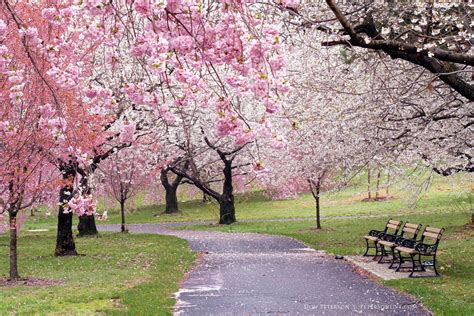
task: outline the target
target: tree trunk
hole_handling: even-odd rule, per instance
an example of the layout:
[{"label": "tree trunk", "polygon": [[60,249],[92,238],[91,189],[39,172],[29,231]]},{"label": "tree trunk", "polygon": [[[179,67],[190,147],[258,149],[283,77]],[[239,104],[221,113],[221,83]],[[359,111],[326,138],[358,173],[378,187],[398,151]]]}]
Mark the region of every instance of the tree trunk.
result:
[{"label": "tree trunk", "polygon": [[220,213],[220,219],[219,224],[224,224],[228,225],[236,222],[235,209],[233,192],[232,177],[232,161],[225,161],[224,174],[223,194],[219,197]]},{"label": "tree trunk", "polygon": [[220,219],[219,224],[223,224],[228,225],[233,223],[236,222],[235,209],[234,202],[234,198],[232,194],[228,195],[226,194],[222,194],[219,200],[220,210]]},{"label": "tree trunk", "polygon": [[170,214],[178,212],[178,207],[177,190],[177,186],[171,185],[167,186],[169,187],[165,187],[165,198],[166,204],[165,213]]},{"label": "tree trunk", "polygon": [[391,174],[390,173],[390,169],[387,175],[387,181],[386,190],[386,194],[387,198],[389,197],[389,193],[390,179]]},{"label": "tree trunk", "polygon": [[206,203],[210,202],[211,199],[210,199],[209,195],[203,192],[202,201],[203,204],[207,204]]},{"label": "tree trunk", "polygon": [[379,192],[380,188],[380,186],[381,172],[379,168],[377,175],[376,188],[376,194],[375,198],[376,200],[380,198]]},{"label": "tree trunk", "polygon": [[[83,216],[79,216],[79,222],[77,227],[78,231],[78,236],[93,236],[98,234],[98,232],[95,221],[95,216],[93,215],[81,215]],[[91,193],[91,189],[88,184],[88,180],[89,174],[82,174],[81,185],[83,189],[83,194],[89,194]],[[92,170],[91,173],[93,172]]]},{"label": "tree trunk", "polygon": [[96,226],[95,219],[94,215],[82,215],[84,216],[79,216],[79,222],[77,227],[78,231],[79,231],[78,236],[90,236],[97,235],[98,231]]},{"label": "tree trunk", "polygon": [[371,175],[370,168],[368,168],[368,179],[367,177],[368,181],[367,183],[368,185],[368,198],[370,201],[371,197]]},{"label": "tree trunk", "polygon": [[170,214],[175,213],[179,211],[178,206],[177,191],[178,187],[182,180],[182,176],[176,174],[176,179],[170,184],[168,177],[168,173],[169,169],[162,169],[160,177],[161,183],[165,190],[165,204],[166,202],[165,211],[166,214]]},{"label": "tree trunk", "polygon": [[127,232],[125,221],[125,200],[121,200],[120,202],[121,212],[121,232]]},{"label": "tree trunk", "polygon": [[315,197],[316,205],[316,227],[317,229],[321,229],[320,210],[320,185],[319,180],[316,186],[316,193]]},{"label": "tree trunk", "polygon": [[73,238],[72,228],[73,216],[73,212],[64,213],[64,206],[72,197],[72,187],[68,185],[61,188],[60,192],[58,217],[57,238],[55,253],[55,256],[62,256],[77,255]]},{"label": "tree trunk", "polygon": [[9,217],[10,239],[10,252],[9,256],[10,258],[10,262],[9,281],[16,281],[20,279],[18,271],[17,256],[17,226],[16,219],[17,213],[13,211],[14,212],[9,212]]}]

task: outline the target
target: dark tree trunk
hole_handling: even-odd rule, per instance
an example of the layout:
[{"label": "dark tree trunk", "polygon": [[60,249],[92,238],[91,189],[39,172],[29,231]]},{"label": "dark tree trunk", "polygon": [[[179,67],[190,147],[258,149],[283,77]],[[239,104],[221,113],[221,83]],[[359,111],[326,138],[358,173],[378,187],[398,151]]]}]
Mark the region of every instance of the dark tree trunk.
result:
[{"label": "dark tree trunk", "polygon": [[380,195],[379,194],[380,186],[381,172],[379,168],[377,175],[376,188],[376,194],[375,199],[379,199]]},{"label": "dark tree trunk", "polygon": [[229,152],[224,152],[211,143],[207,137],[203,137],[207,145],[218,153],[220,158],[224,164],[223,175],[224,173],[224,180],[222,194],[219,193],[211,188],[210,181],[205,182],[200,179],[199,174],[196,169],[191,166],[195,175],[193,176],[185,173],[186,168],[187,170],[188,163],[195,165],[189,160],[187,161],[185,167],[181,170],[175,167],[168,167],[172,172],[191,181],[192,183],[204,193],[212,197],[219,203],[220,209],[220,213],[219,224],[225,224],[227,225],[236,222],[235,208],[233,192],[232,175],[232,170],[233,168],[232,163],[238,152],[244,148],[247,144],[247,143]]},{"label": "dark tree trunk", "polygon": [[[95,221],[95,215],[83,215],[79,217],[79,222],[77,227],[78,231],[78,236],[93,236],[98,234],[98,232]],[[81,186],[83,189],[83,194],[91,194],[91,189],[88,184],[88,180],[89,174],[85,172],[82,172]],[[94,172],[95,168],[89,172]]]},{"label": "dark tree trunk", "polygon": [[236,222],[235,209],[233,192],[232,177],[232,160],[224,161],[225,165],[224,170],[224,176],[223,193],[219,196],[220,214],[220,219],[219,223],[228,225]]},{"label": "dark tree trunk", "polygon": [[17,225],[16,220],[17,212],[9,212],[9,217],[10,239],[10,255],[9,253],[10,263],[9,280],[16,281],[20,279],[18,271],[17,256]]},{"label": "dark tree trunk", "polygon": [[320,183],[319,180],[316,186],[316,192],[315,196],[316,206],[316,227],[317,229],[321,229],[321,225],[320,210]]},{"label": "dark tree trunk", "polygon": [[390,179],[391,174],[390,173],[390,169],[387,175],[387,181],[386,190],[386,194],[387,198],[389,197],[389,193]]},{"label": "dark tree trunk", "polygon": [[[55,256],[62,256],[77,255],[73,238],[72,226],[73,218],[73,212],[64,213],[64,206],[72,197],[72,187],[68,185],[61,188],[59,198],[58,224],[57,231],[57,239],[55,252]],[[67,176],[64,177],[67,179]]]},{"label": "dark tree trunk", "polygon": [[370,201],[371,197],[371,172],[369,167],[368,170],[368,175],[367,173],[368,177],[367,180],[368,180],[367,184],[368,188],[368,198]]},{"label": "dark tree trunk", "polygon": [[316,218],[316,229],[321,229],[320,207],[320,197],[321,181],[325,174],[325,172],[324,171],[321,177],[320,176],[316,182],[310,178],[309,177],[308,181],[312,195],[315,200]]},{"label": "dark tree trunk", "polygon": [[125,200],[122,199],[120,202],[121,214],[121,232],[127,232],[125,221]]},{"label": "dark tree trunk", "polygon": [[165,192],[166,192],[165,196],[166,204],[165,213],[170,214],[175,213],[179,211],[178,207],[177,190],[177,186],[169,185],[171,186],[165,187]]},{"label": "dark tree trunk", "polygon": [[97,235],[98,231],[96,226],[95,219],[94,215],[82,215],[84,216],[79,216],[79,222],[77,227],[78,231],[79,231],[78,236],[90,236]]},{"label": "dark tree trunk", "polygon": [[210,202],[211,199],[209,195],[205,193],[203,193],[202,199],[202,203],[205,204],[209,202]]},{"label": "dark tree trunk", "polygon": [[160,177],[161,183],[165,190],[165,200],[166,204],[165,209],[165,213],[170,214],[175,213],[179,211],[178,207],[177,190],[180,184],[183,177],[181,175],[177,175],[174,181],[170,183],[168,177],[168,173],[169,169],[162,169]]},{"label": "dark tree trunk", "polygon": [[226,194],[222,194],[219,200],[220,210],[220,219],[219,224],[223,224],[228,225],[233,223],[236,222],[235,209],[234,202],[234,198],[232,194],[228,195]]}]

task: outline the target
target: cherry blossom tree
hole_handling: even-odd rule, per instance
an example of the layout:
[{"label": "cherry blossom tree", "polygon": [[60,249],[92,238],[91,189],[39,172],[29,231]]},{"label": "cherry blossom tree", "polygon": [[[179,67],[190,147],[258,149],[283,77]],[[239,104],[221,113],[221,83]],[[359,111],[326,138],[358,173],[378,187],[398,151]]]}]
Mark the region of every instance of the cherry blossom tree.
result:
[{"label": "cherry blossom tree", "polygon": [[152,149],[152,145],[145,143],[136,143],[131,147],[118,151],[111,156],[108,160],[103,163],[100,169],[101,173],[99,182],[105,183],[107,188],[104,192],[114,197],[120,205],[121,223],[121,232],[127,232],[125,220],[126,206],[126,202],[140,191],[145,189],[153,178],[149,175],[156,173],[153,163],[153,155],[148,154]]},{"label": "cherry blossom tree", "polygon": [[[343,3],[336,4],[333,0],[325,3],[296,3],[289,7],[280,6],[287,30],[287,36],[293,38],[292,34],[311,33],[320,38],[316,41],[324,46],[339,48],[344,54],[348,65],[357,66],[361,59],[370,57],[372,65],[370,70],[374,82],[379,84],[380,89],[373,89],[374,94],[371,100],[384,100],[384,107],[378,111],[384,119],[384,129],[395,133],[383,133],[392,145],[396,141],[414,145],[413,152],[436,172],[443,175],[449,175],[456,172],[472,172],[473,157],[472,148],[472,103],[473,99],[472,70],[473,57],[470,36],[472,32],[472,3],[404,3],[386,2],[377,4],[373,2]],[[348,71],[364,75],[368,71],[350,67]]]},{"label": "cherry blossom tree", "polygon": [[[229,1],[225,3],[211,2],[205,4],[195,3],[169,3],[160,5],[153,2],[136,2],[133,7],[137,15],[133,16],[122,14],[126,8],[113,1],[111,15],[121,17],[124,32],[130,39],[130,51],[147,75],[145,81],[138,84],[131,84],[125,89],[126,95],[132,102],[149,106],[160,116],[164,118],[171,130],[173,125],[188,124],[196,117],[208,116],[207,124],[198,126],[206,128],[206,132],[211,133],[207,126],[216,126],[219,138],[227,137],[226,146],[232,138],[238,146],[230,151],[221,151],[221,153],[231,153],[254,135],[243,112],[244,102],[255,108],[253,121],[262,121],[268,113],[272,113],[279,107],[280,96],[288,88],[278,76],[284,62],[279,50],[281,46],[277,28],[270,21],[259,18],[261,4]],[[226,166],[230,161],[213,148],[214,144],[210,142],[206,143],[199,130],[184,127],[185,145],[176,148],[185,153],[183,162],[196,155],[195,149],[207,147],[207,151],[214,150]],[[194,180],[201,177],[190,160],[189,164]],[[181,164],[177,173],[183,170]],[[191,117],[187,121],[182,117]],[[233,215],[228,218],[233,221]]]},{"label": "cherry blossom tree", "polygon": [[[199,102],[201,106],[227,98],[226,108],[215,108],[222,114],[219,123],[224,133],[247,134],[244,124],[235,124],[239,113],[235,108],[238,104],[238,97],[250,94],[258,94],[264,106],[272,112],[278,102],[274,96],[285,89],[275,75],[282,66],[281,57],[276,56],[279,46],[278,31],[272,26],[254,17],[258,12],[254,7],[238,2],[219,3],[211,1],[207,7],[198,4],[171,2],[165,4],[156,2],[136,2],[132,4],[116,1],[97,5],[87,1],[67,12],[75,23],[75,33],[95,44],[88,65],[95,69],[88,75],[88,87],[82,94],[87,101],[97,102],[97,98],[101,98],[112,104],[120,103],[125,97],[132,106],[140,106],[152,110],[169,124],[175,119],[169,111],[170,106],[182,106],[189,102]],[[108,146],[109,136],[93,146],[93,151],[86,156],[89,163],[85,169],[79,170],[82,186],[78,190],[89,194],[86,183],[88,174],[96,168],[97,163],[108,157],[120,145]],[[108,80],[103,80],[103,73],[125,72],[135,65],[146,79],[130,80],[114,85]],[[65,19],[54,6],[44,9],[44,15],[52,21]],[[95,133],[110,136],[109,123],[106,119],[96,127]],[[92,114],[107,117],[110,111],[100,103],[91,109]],[[71,166],[60,165],[62,169],[78,169],[75,159],[67,160],[71,162]],[[221,78],[220,69],[232,69],[224,72],[226,76]],[[72,45],[69,37],[67,44]],[[56,67],[55,72],[60,73]]]},{"label": "cherry blossom tree", "polygon": [[[263,151],[263,162],[268,170],[260,177],[260,181],[274,197],[288,197],[297,193],[310,191],[315,199],[317,228],[320,228],[320,193],[324,190],[337,190],[346,185],[355,175],[371,166],[382,168],[396,163],[408,163],[421,157],[413,155],[415,147],[418,143],[413,141],[409,146],[398,138],[400,126],[387,120],[387,112],[393,108],[392,101],[398,99],[384,86],[392,81],[399,83],[400,77],[390,78],[390,72],[369,56],[349,56],[347,52],[333,47],[327,48],[320,46],[321,39],[313,33],[299,36],[294,35],[287,40],[292,42],[287,53],[290,62],[287,66],[288,79],[293,87],[286,101],[283,113],[274,117],[272,129],[284,135],[281,140],[274,135],[273,147],[266,147]],[[373,73],[377,73],[376,80],[372,79]]]},{"label": "cherry blossom tree", "polygon": [[473,101],[473,86],[469,83],[471,71],[468,66],[474,66],[474,58],[472,54],[470,36],[473,28],[471,11],[474,6],[470,3],[444,2],[406,3],[388,1],[379,3],[369,1],[338,3],[332,0],[328,0],[324,2],[310,2],[296,1],[290,5],[281,5],[287,25],[305,29],[312,29],[324,33],[329,36],[323,41],[323,45],[329,46],[340,45],[363,48],[382,52],[394,59],[401,59],[422,67],[430,72],[437,78],[468,100]]},{"label": "cherry blossom tree", "polygon": [[[235,221],[235,212],[233,190],[233,180],[235,176],[251,176],[253,164],[256,160],[257,150],[256,141],[259,137],[259,131],[262,127],[262,123],[253,121],[251,113],[255,113],[253,105],[250,101],[245,110],[242,105],[239,112],[244,118],[240,121],[236,118],[233,124],[245,124],[249,127],[242,136],[238,130],[236,135],[226,135],[226,131],[219,131],[219,124],[216,129],[213,125],[216,115],[213,108],[202,108],[197,104],[177,109],[176,117],[177,117],[176,125],[170,129],[166,141],[169,145],[174,146],[174,155],[169,157],[167,163],[163,168],[163,172],[172,171],[182,181],[193,185],[200,189],[203,193],[216,200],[220,207],[220,223],[231,223]],[[222,190],[217,188],[218,183],[222,183]],[[218,119],[222,116],[218,114]],[[258,118],[259,114],[254,116]]]},{"label": "cherry blossom tree", "polygon": [[[232,149],[227,150],[218,142],[211,142],[207,136],[203,136],[203,140],[208,147],[207,154],[212,153],[216,153],[218,157],[218,162],[214,158],[212,162],[206,161],[202,161],[203,153],[194,152],[190,155],[181,160],[176,161],[171,165],[166,166],[179,177],[185,178],[192,184],[217,201],[219,205],[220,217],[219,224],[231,224],[236,221],[233,189],[233,178],[235,174],[234,170],[239,170],[240,175],[248,174],[242,168],[251,166],[251,162],[239,164],[240,159],[236,159],[239,155],[249,143],[245,143]],[[220,192],[214,189],[212,184],[216,182],[222,182],[222,189]],[[214,174],[203,182],[201,175],[204,170],[210,174]],[[223,165],[223,169],[219,172],[215,173],[211,173],[210,170],[218,168],[219,165]]]},{"label": "cherry blossom tree", "polygon": [[[469,82],[469,77],[464,74],[462,68],[466,69],[466,66],[474,66],[474,56],[471,49],[470,35],[473,26],[471,12],[474,6],[469,3],[440,3],[436,2],[407,4],[397,3],[386,3],[376,8],[369,4],[362,9],[363,5],[359,6],[360,11],[350,14],[344,14],[334,0],[327,0],[327,4],[343,28],[349,39],[341,39],[339,43],[382,51],[395,59],[399,58],[418,65],[426,69],[469,101],[474,101],[474,88]],[[356,24],[350,21],[358,20],[363,22]],[[333,42],[326,45],[332,45],[338,42]]]},{"label": "cherry blossom tree", "polygon": [[[71,171],[63,169],[63,182],[59,173],[55,171],[55,166],[62,166],[64,161],[72,161],[79,166],[86,154],[102,136],[94,133],[94,125],[100,122],[101,118],[88,115],[91,104],[82,99],[83,84],[87,74],[84,55],[74,54],[75,50],[86,52],[93,47],[77,40],[79,34],[69,28],[73,19],[72,9],[66,4],[17,2],[2,1],[0,5],[0,93],[1,105],[0,124],[1,188],[2,212],[8,212],[10,220],[10,234],[11,238],[10,255],[10,279],[18,280],[16,245],[17,233],[16,216],[20,210],[52,197],[51,191],[58,186],[64,186],[60,198],[61,208],[60,217],[67,221],[72,218],[72,211],[82,214],[93,210],[80,207],[67,206],[63,203],[71,185]],[[72,241],[72,231],[58,231],[58,237]]]},{"label": "cherry blossom tree", "polygon": [[[265,20],[259,18],[258,4],[233,1],[201,3],[197,2],[113,1],[107,2],[87,1],[76,3],[71,1],[13,2],[5,0],[1,4],[0,35],[1,39],[2,103],[2,151],[2,183],[8,183],[0,192],[8,197],[4,209],[15,214],[20,209],[33,203],[37,190],[25,186],[55,165],[61,177],[57,181],[60,186],[56,255],[76,255],[72,231],[72,212],[91,217],[95,207],[88,181],[99,163],[130,143],[116,141],[126,130],[117,133],[112,126],[123,121],[121,104],[143,108],[170,124],[175,120],[168,109],[172,106],[184,106],[189,102],[198,103],[202,106],[213,103],[226,105],[215,109],[221,117],[217,122],[223,133],[238,138],[248,134],[244,123],[239,123],[239,98],[257,94],[260,102],[253,104],[271,112],[278,106],[278,95],[286,89],[276,74],[282,67],[282,59],[278,55],[279,44],[278,30]],[[136,66],[147,79],[123,80],[118,85],[103,79],[102,73],[113,73],[117,69],[124,72]]]}]

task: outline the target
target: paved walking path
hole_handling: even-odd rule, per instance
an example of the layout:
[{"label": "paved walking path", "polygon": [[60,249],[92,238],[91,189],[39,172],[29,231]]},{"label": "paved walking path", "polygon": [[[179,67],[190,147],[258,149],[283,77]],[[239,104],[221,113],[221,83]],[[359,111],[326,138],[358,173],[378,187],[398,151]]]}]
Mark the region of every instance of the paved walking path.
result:
[{"label": "paved walking path", "polygon": [[[258,234],[171,230],[165,224],[138,224],[129,226],[130,232],[141,233],[156,233],[176,236],[188,240],[192,249],[204,253],[196,266],[192,269],[176,295],[177,303],[175,310],[175,315],[350,315],[354,314],[375,315],[430,315],[420,305],[411,298],[379,284],[355,273],[349,264],[342,260],[337,260],[323,253],[309,249],[299,242],[291,238]],[[99,230],[119,230],[119,225],[100,225]]]}]

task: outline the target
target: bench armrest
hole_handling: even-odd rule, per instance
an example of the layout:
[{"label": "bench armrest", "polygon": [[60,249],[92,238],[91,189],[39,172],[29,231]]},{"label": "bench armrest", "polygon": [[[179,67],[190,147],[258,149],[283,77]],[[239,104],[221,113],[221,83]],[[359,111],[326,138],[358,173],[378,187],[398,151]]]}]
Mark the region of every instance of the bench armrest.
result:
[{"label": "bench armrest", "polygon": [[427,245],[429,244],[421,243],[421,242],[416,244],[415,249],[416,250],[420,253],[423,254],[431,254],[436,253],[438,244]]},{"label": "bench armrest", "polygon": [[416,248],[414,247],[418,244],[417,243],[415,240],[405,239],[403,237],[403,240],[401,240],[401,244],[399,244],[403,247],[412,248]]},{"label": "bench armrest", "polygon": [[375,230],[371,230],[368,234],[369,236],[378,237],[381,235],[379,234],[384,234],[384,232],[383,231]]},{"label": "bench armrest", "polygon": [[384,234],[383,238],[385,241],[392,242],[396,242],[397,239],[402,238],[404,238],[399,235],[391,234]]},{"label": "bench armrest", "polygon": [[394,242],[398,245],[402,245],[403,241],[407,239],[403,237],[397,237]]},{"label": "bench armrest", "polygon": [[[408,238],[401,236],[397,236],[397,237],[394,241],[396,244],[401,245],[402,245],[403,241],[407,240],[407,241],[416,243],[420,242],[413,238]],[[414,247],[409,247],[412,248]]]}]

